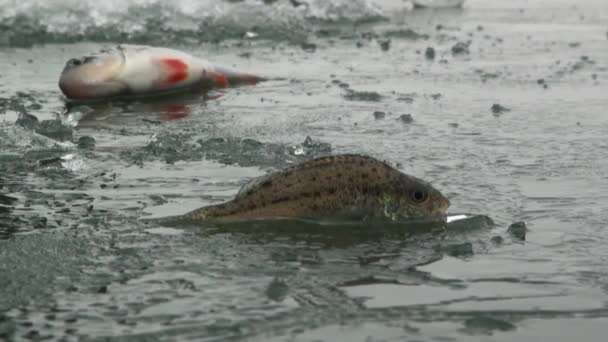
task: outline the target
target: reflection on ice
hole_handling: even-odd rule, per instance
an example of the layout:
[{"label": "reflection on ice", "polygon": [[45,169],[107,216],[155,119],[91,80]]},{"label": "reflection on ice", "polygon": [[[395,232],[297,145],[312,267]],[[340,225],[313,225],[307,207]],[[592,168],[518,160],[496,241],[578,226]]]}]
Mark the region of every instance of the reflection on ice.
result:
[{"label": "reflection on ice", "polygon": [[447,222],[450,223],[450,222],[460,220],[465,219],[469,217],[468,215],[452,215],[447,217]]}]

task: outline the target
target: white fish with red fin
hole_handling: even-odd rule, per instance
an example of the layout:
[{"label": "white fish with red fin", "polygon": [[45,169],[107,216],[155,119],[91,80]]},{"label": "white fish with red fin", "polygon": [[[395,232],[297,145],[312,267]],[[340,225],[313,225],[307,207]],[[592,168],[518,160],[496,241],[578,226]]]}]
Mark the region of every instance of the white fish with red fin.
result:
[{"label": "white fish with red fin", "polygon": [[199,88],[223,87],[239,84],[254,84],[265,79],[255,75],[241,72],[216,65],[203,59],[191,55],[187,53],[168,48],[134,45],[120,45],[115,48],[101,51],[96,54],[79,58],[70,59],[66,64],[62,72],[59,82],[60,89],[69,99],[78,100],[92,100],[117,97],[131,97],[146,96],[184,91]]}]

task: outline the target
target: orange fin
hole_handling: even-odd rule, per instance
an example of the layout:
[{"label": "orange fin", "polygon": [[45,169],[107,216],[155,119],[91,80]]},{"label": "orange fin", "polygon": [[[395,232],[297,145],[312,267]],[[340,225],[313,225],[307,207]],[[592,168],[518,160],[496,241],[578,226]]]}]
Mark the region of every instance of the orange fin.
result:
[{"label": "orange fin", "polygon": [[213,81],[216,86],[221,87],[228,87],[229,83],[227,78],[225,74],[220,72],[209,72],[209,76]]},{"label": "orange fin", "polygon": [[167,68],[168,72],[166,77],[161,81],[166,84],[171,84],[176,83],[185,79],[188,77],[188,65],[180,59],[174,58],[164,58],[159,61]]}]

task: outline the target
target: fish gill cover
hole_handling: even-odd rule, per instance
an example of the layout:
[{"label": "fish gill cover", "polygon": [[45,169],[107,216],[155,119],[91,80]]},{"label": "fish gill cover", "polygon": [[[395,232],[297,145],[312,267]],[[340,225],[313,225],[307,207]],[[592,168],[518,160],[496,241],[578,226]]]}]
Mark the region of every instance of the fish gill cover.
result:
[{"label": "fish gill cover", "polygon": [[0,0],[0,46],[14,46],[23,47],[46,43],[70,43],[80,41],[94,41],[101,42],[116,41],[146,44],[155,44],[205,42],[215,42],[246,37],[299,44],[305,42],[313,29],[313,22],[354,22],[378,20],[382,18],[378,9],[366,0],[310,0],[306,1],[284,0],[204,0],[200,1],[178,0],[169,2],[160,0],[110,0],[106,1],[80,0],[49,1],[43,0],[20,1],[15,0]]}]

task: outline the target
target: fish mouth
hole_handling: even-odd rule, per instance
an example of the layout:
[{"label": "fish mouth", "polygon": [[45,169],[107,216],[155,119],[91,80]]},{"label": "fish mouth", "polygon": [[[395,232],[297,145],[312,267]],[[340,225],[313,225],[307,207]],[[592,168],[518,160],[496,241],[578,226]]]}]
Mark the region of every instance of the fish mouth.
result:
[{"label": "fish mouth", "polygon": [[446,222],[447,221],[448,213],[448,209],[450,205],[450,201],[445,197],[441,196],[438,199],[439,204],[436,206],[434,212],[437,219],[442,222]]},{"label": "fish mouth", "polygon": [[448,198],[445,198],[444,196],[442,203],[442,208],[446,213],[448,209],[450,207],[451,203]]},{"label": "fish mouth", "polygon": [[97,54],[75,58],[68,60],[62,72],[58,85],[63,94],[70,99],[82,100],[109,97],[120,94],[128,89],[126,84],[117,78],[125,63],[125,55],[121,48],[117,49],[101,51]]}]

